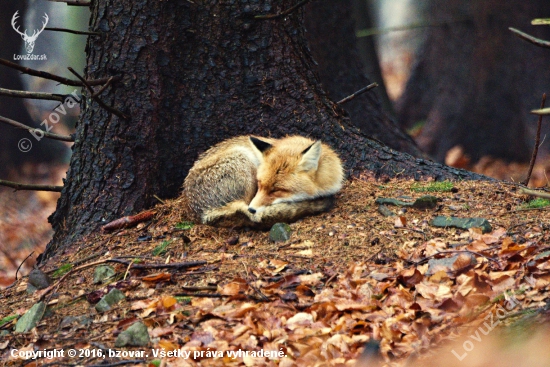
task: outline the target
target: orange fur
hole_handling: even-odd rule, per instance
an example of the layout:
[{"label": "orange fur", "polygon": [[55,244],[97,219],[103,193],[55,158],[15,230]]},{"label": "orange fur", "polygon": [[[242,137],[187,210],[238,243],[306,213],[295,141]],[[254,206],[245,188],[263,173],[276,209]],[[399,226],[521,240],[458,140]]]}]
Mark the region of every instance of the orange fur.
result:
[{"label": "orange fur", "polygon": [[190,171],[184,183],[184,191],[191,213],[203,223],[221,226],[248,226],[259,227],[268,226],[276,222],[289,222],[304,216],[328,210],[332,204],[334,194],[340,190],[344,178],[342,164],[336,153],[328,145],[300,136],[292,136],[280,139],[275,139],[241,136],[221,142],[201,155]]}]

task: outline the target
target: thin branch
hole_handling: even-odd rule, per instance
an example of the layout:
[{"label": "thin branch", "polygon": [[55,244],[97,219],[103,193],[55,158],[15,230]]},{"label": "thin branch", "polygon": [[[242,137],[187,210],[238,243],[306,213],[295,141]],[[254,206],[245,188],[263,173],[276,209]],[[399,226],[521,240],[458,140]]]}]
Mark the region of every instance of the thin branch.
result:
[{"label": "thin branch", "polygon": [[91,1],[79,0],[48,0],[54,2],[65,3],[70,6],[85,6],[90,7],[91,5]]},{"label": "thin branch", "polygon": [[217,298],[232,297],[229,295],[224,295],[217,293],[176,293],[175,296],[180,297],[192,297],[211,298]]},{"label": "thin branch", "polygon": [[549,210],[550,208],[550,206],[546,206],[544,207],[526,208],[521,208],[505,212],[498,215],[499,217],[502,216],[514,213],[522,212],[527,211],[542,211]]},{"label": "thin branch", "polygon": [[73,34],[84,35],[97,36],[101,36],[101,33],[97,32],[81,31],[68,29],[64,28],[47,27],[43,30],[49,31],[53,31],[64,32]]},{"label": "thin branch", "polygon": [[161,204],[165,204],[165,201],[161,199],[156,195],[153,195],[154,198],[158,200]]},{"label": "thin branch", "polygon": [[58,94],[45,93],[39,92],[33,92],[13,90],[8,89],[0,88],[0,95],[11,97],[22,98],[36,99],[45,100],[51,100],[56,101],[63,102],[66,96]]},{"label": "thin branch", "polygon": [[93,93],[92,98],[98,97],[98,96],[102,94],[105,89],[110,85],[113,80],[113,77],[110,77],[108,81],[96,92]]},{"label": "thin branch", "polygon": [[27,130],[30,132],[36,132],[37,130],[41,132],[41,136],[52,139],[57,140],[69,142],[74,142],[74,137],[67,135],[61,135],[44,131],[40,129],[30,127],[14,120],[12,120],[2,116],[0,116],[0,122],[4,122],[17,128]]},{"label": "thin branch", "polygon": [[[22,73],[30,75],[56,81],[62,84],[73,86],[84,86],[84,84],[80,81],[66,78],[46,72],[33,69],[21,66],[20,65],[4,59],[0,59],[0,64],[4,65],[22,72]],[[88,80],[86,81],[88,84],[93,86],[105,84],[109,78],[100,78],[102,79]],[[115,76],[114,79],[119,79],[120,77]]]},{"label": "thin branch", "polygon": [[192,292],[203,291],[216,291],[218,287],[214,286],[182,286],[182,289]]},{"label": "thin branch", "polygon": [[348,96],[337,102],[336,103],[340,105],[345,103],[366,92],[376,87],[378,87],[378,85],[375,81],[375,83],[372,83],[365,87],[359,90]]},{"label": "thin branch", "polygon": [[520,188],[521,193],[528,195],[539,197],[547,199],[550,199],[550,193],[548,192],[533,190],[525,188]]},{"label": "thin branch", "polygon": [[254,17],[254,19],[259,20],[271,20],[280,18],[285,16],[289,14],[308,3],[311,0],[304,0],[286,10],[285,10],[280,13],[276,14],[258,15]]},{"label": "thin branch", "polygon": [[546,108],[542,109],[532,110],[531,113],[537,115],[550,115],[550,108]]},{"label": "thin branch", "polygon": [[17,191],[20,190],[45,191],[57,192],[61,192],[64,186],[46,185],[24,184],[8,181],[4,180],[0,180],[0,186],[4,186],[8,187],[13,188]]},{"label": "thin branch", "polygon": [[206,264],[206,261],[197,261],[178,263],[158,264],[137,264],[132,261],[128,261],[117,258],[107,258],[90,263],[84,264],[77,267],[74,267],[62,276],[57,282],[42,290],[38,300],[43,300],[50,291],[57,289],[62,282],[71,275],[83,269],[102,264],[110,262],[119,263],[126,265],[132,264],[132,269],[160,269],[165,268],[178,269],[197,266]]},{"label": "thin branch", "polygon": [[[540,142],[540,137],[543,115],[539,115],[538,121],[537,130],[535,141],[535,145],[533,151],[527,176],[523,183],[523,185],[528,186],[537,156]],[[542,97],[541,105],[540,109],[544,109],[545,105],[546,98],[546,94],[544,93]]]},{"label": "thin branch", "polygon": [[531,21],[531,25],[550,25],[550,18],[536,18],[538,19],[534,19]]},{"label": "thin branch", "polygon": [[413,23],[401,26],[388,27],[384,28],[371,28],[363,29],[356,31],[356,37],[359,38],[368,37],[388,33],[400,31],[407,31],[420,28],[435,27],[439,27],[453,24],[458,23],[462,23],[471,20],[466,18],[464,19],[459,19],[446,21],[434,22],[421,22]]},{"label": "thin branch", "polygon": [[123,260],[118,258],[111,258],[103,260],[105,262],[111,262],[118,263],[126,265],[132,265],[132,269],[179,269],[193,267],[207,264],[207,261],[194,261],[175,263],[155,263],[145,264],[135,263],[132,261]]},{"label": "thin branch", "polygon": [[127,228],[137,225],[139,223],[152,219],[156,212],[152,211],[147,211],[131,216],[126,216],[112,221],[102,226],[102,231],[110,231],[118,229]]},{"label": "thin branch", "polygon": [[550,42],[548,41],[536,38],[530,35],[511,27],[508,29],[518,36],[520,38],[540,47],[549,48],[550,48]]},{"label": "thin branch", "polygon": [[19,265],[17,268],[15,275],[15,280],[18,280],[18,273],[21,267],[24,263],[28,259],[34,254],[34,251],[32,251]]},{"label": "thin branch", "polygon": [[[109,112],[114,114],[121,118],[126,120],[129,119],[129,116],[114,108],[108,105],[100,99],[91,86],[85,79],[72,68],[68,66],[68,70],[76,76],[84,85],[91,93],[91,98],[95,100],[100,106]],[[107,84],[109,81],[107,79]]]}]

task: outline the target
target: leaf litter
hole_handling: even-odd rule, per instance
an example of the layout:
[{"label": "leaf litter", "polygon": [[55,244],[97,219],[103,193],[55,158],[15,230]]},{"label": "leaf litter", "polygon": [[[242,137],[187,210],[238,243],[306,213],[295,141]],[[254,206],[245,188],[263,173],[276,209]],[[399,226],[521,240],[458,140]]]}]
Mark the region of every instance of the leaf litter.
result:
[{"label": "leaf litter", "polygon": [[[478,335],[479,347],[470,353],[466,341],[453,349],[459,356],[497,349],[491,335],[478,333],[490,317],[498,317],[499,325],[521,325],[525,328],[547,320],[550,279],[548,222],[545,207],[528,207],[529,198],[519,193],[514,185],[488,182],[460,182],[439,191],[421,189],[418,183],[405,181],[371,182],[355,181],[348,182],[332,211],[291,224],[289,241],[271,242],[269,232],[215,228],[186,222],[178,199],[155,207],[155,219],[132,228],[90,236],[40,269],[51,276],[57,270],[52,264],[72,270],[53,279],[53,286],[28,295],[25,277],[0,294],[0,356],[6,365],[19,365],[23,360],[10,354],[10,350],[43,350],[77,348],[106,351],[125,335],[126,340],[140,340],[140,347],[126,346],[118,350],[147,352],[136,359],[127,353],[126,360],[139,365],[198,366],[244,365],[249,366],[337,366],[376,365],[363,360],[374,342],[380,364],[404,365],[418,358],[424,366],[435,361],[460,361],[451,353],[435,352],[460,335]],[[413,201],[425,195],[425,190],[438,199],[435,208],[401,208],[394,217],[380,214],[375,200],[382,197]],[[486,233],[480,228],[435,227],[429,223],[436,217],[485,218],[492,229]],[[31,331],[20,333],[13,330],[18,320],[43,299],[49,307]],[[94,269],[113,257],[126,262],[110,263],[116,273],[104,283],[94,284]],[[126,296],[101,313],[95,310],[96,304],[114,289]],[[79,359],[61,358],[40,361],[90,365],[102,363],[103,358],[89,354]],[[188,353],[188,358],[155,355],[157,351]],[[147,330],[148,335],[126,336],[132,329]],[[168,267],[172,264],[205,261],[189,267]],[[106,357],[106,363],[121,362],[121,357]]]}]

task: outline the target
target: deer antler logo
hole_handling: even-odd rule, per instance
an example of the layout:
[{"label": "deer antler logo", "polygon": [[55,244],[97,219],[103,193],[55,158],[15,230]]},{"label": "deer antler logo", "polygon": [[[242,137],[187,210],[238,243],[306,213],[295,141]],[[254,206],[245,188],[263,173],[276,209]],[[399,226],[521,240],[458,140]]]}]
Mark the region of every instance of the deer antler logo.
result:
[{"label": "deer antler logo", "polygon": [[44,21],[42,27],[42,29],[38,30],[36,28],[31,36],[27,35],[26,28],[24,32],[19,31],[19,26],[16,26],[16,21],[18,17],[19,19],[18,11],[16,11],[12,18],[11,23],[12,26],[15,31],[20,34],[24,41],[26,50],[29,55],[33,51],[36,39],[45,28],[47,24],[49,19],[47,14],[43,15]]}]

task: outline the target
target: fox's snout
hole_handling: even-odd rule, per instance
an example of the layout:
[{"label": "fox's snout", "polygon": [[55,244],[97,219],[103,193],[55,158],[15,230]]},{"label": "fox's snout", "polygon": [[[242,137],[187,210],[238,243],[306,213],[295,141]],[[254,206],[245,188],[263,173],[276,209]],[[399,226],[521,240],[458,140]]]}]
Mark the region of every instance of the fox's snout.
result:
[{"label": "fox's snout", "polygon": [[261,189],[259,189],[259,190],[248,206],[248,211],[253,214],[258,214],[262,212],[265,208],[265,207],[270,205],[273,204],[273,199],[268,195]]}]

